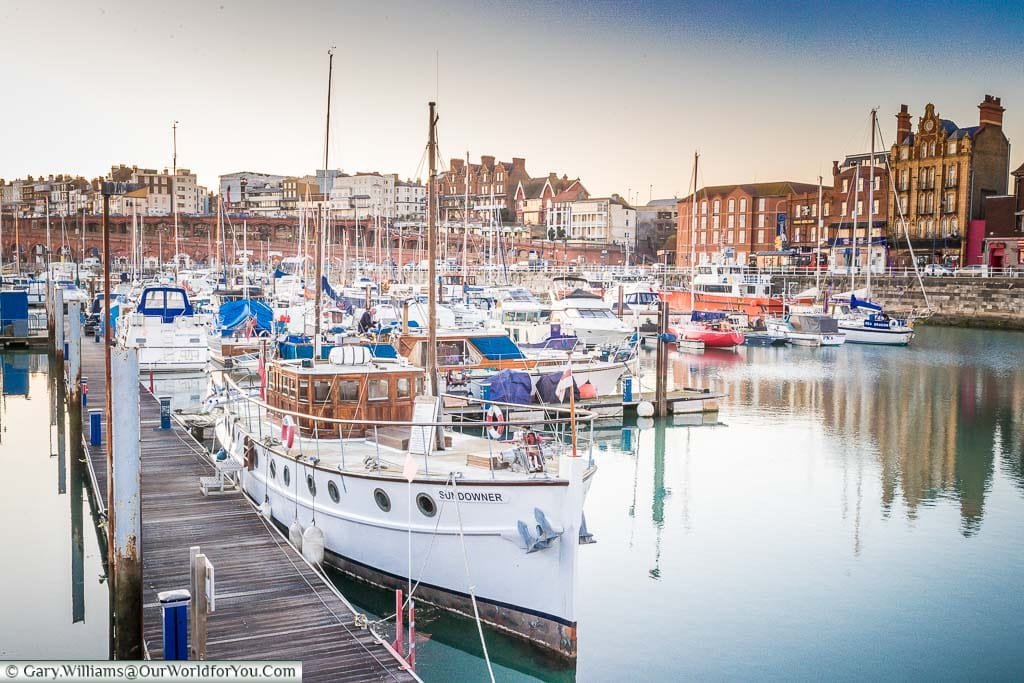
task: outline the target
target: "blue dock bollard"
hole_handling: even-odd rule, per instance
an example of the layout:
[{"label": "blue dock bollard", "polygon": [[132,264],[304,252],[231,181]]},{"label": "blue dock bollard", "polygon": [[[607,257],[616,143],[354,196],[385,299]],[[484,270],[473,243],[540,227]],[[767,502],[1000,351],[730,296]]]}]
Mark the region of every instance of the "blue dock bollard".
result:
[{"label": "blue dock bollard", "polygon": [[159,592],[157,597],[161,606],[163,631],[163,660],[188,660],[188,615],[191,598],[190,590],[185,589],[174,590]]},{"label": "blue dock bollard", "polygon": [[63,345],[63,357],[68,360],[69,354],[69,344],[66,340]]},{"label": "blue dock bollard", "polygon": [[167,396],[159,397],[160,409],[160,430],[170,430],[171,426],[171,397]]},{"label": "blue dock bollard", "polygon": [[629,403],[633,401],[632,381],[632,377],[625,377],[623,380],[623,403]]},{"label": "blue dock bollard", "polygon": [[89,410],[90,426],[90,445],[96,447],[100,446],[102,442],[102,411],[98,409]]}]

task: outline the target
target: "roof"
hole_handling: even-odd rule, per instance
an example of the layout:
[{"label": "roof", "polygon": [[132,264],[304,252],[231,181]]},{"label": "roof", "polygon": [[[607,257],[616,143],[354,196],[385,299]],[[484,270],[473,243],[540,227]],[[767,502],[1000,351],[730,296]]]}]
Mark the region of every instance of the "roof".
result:
[{"label": "roof", "polygon": [[1016,176],[1020,175],[1024,175],[1024,164],[1023,164],[1019,167],[1014,171],[1013,171],[1012,175]]},{"label": "roof", "polygon": [[[817,184],[789,181],[777,181],[775,182],[749,183],[729,185],[707,186],[700,188],[696,193],[701,196],[727,195],[737,189],[742,189],[753,197],[770,197],[817,192],[818,188]],[[677,201],[684,201],[690,199],[692,195],[688,195]]]},{"label": "roof", "polygon": [[974,136],[981,127],[979,126],[968,127],[968,128],[957,129],[947,137],[952,140],[957,140],[966,137],[973,138]]},{"label": "roof", "polygon": [[652,200],[648,202],[647,207],[662,206],[674,206],[679,202],[678,198],[667,198],[663,199]]}]

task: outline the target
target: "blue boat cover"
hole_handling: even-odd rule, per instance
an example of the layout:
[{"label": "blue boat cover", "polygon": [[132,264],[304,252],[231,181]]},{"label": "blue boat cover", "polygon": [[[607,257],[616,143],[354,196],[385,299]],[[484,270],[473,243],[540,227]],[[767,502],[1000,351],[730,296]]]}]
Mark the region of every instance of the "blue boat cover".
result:
[{"label": "blue boat cover", "polygon": [[506,369],[499,372],[491,377],[489,381],[490,386],[488,399],[497,402],[529,405],[532,401],[532,384],[529,374],[524,372]]},{"label": "blue boat cover", "polygon": [[322,290],[331,300],[337,302],[340,297],[339,295],[330,285],[326,275],[321,275],[322,280],[321,284]]},{"label": "blue boat cover", "polygon": [[524,359],[525,357],[523,353],[507,335],[500,335],[498,336],[470,337],[469,341],[486,359],[491,360]]},{"label": "blue boat cover", "polygon": [[397,359],[398,356],[397,351],[393,345],[384,343],[376,344],[363,344],[367,348],[368,348],[373,358],[392,359]]},{"label": "blue boat cover", "polygon": [[694,310],[691,314],[691,321],[698,322],[711,322],[723,320],[726,318],[726,313],[714,311],[704,311]]},{"label": "blue boat cover", "polygon": [[148,287],[143,290],[137,309],[141,313],[146,316],[160,316],[165,323],[169,323],[179,316],[194,316],[194,310],[184,289],[179,287],[160,286],[158,287]]},{"label": "blue boat cover", "polygon": [[868,301],[869,300],[858,299],[855,295],[851,294],[850,301],[850,308],[855,309],[860,308],[880,312],[883,310],[881,305]]},{"label": "blue boat cover", "polygon": [[[563,370],[559,370],[554,372],[544,375],[539,378],[536,386],[536,390],[541,403],[552,404],[556,404],[560,403],[557,394],[557,387],[563,375]],[[574,376],[573,383],[574,401],[579,399],[579,388]],[[562,402],[569,402],[569,396],[566,391]]]},{"label": "blue boat cover", "polygon": [[252,299],[240,299],[238,300],[224,302],[220,307],[217,315],[222,337],[228,337],[237,331],[245,332],[249,319],[255,319],[255,325],[252,331],[252,337],[262,332],[271,332],[273,327],[273,313],[271,308],[264,302]]},{"label": "blue boat cover", "polygon": [[274,272],[273,276],[275,279],[283,277],[289,274],[282,269],[280,265],[278,265]]}]

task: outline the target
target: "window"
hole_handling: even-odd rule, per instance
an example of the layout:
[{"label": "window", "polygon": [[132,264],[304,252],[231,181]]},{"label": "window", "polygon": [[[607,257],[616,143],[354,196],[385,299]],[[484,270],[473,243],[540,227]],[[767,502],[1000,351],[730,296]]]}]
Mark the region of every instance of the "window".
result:
[{"label": "window", "polygon": [[764,241],[764,230],[758,230],[757,233],[757,242],[759,243],[763,243]]},{"label": "window", "polygon": [[705,216],[701,216],[700,221],[700,227],[703,231],[707,229],[707,217]]},{"label": "window", "polygon": [[950,141],[948,144],[947,153],[954,156],[957,152],[957,146],[956,141]]},{"label": "window", "polygon": [[416,503],[419,510],[425,517],[432,517],[436,515],[437,511],[437,507],[435,501],[427,494],[421,493],[416,496]]},{"label": "window", "polygon": [[846,193],[847,191],[848,193],[849,185],[849,181],[848,177],[843,179],[842,188],[842,192]]},{"label": "window", "polygon": [[312,498],[316,496],[316,485],[314,477],[312,473],[306,475],[306,479],[307,487]]},{"label": "window", "polygon": [[356,401],[359,397],[359,380],[341,380],[339,383],[339,397],[341,401]]},{"label": "window", "polygon": [[736,218],[734,214],[730,213],[727,220],[728,226],[731,229],[735,227],[735,218]]},{"label": "window", "polygon": [[765,205],[766,201],[765,198],[758,198],[757,203],[757,210],[761,212],[765,211]]},{"label": "window", "polygon": [[740,230],[739,233],[739,243],[745,243],[746,241],[746,234],[744,230]]},{"label": "window", "polygon": [[731,229],[727,234],[727,242],[731,244],[734,242],[734,233]]},{"label": "window", "polygon": [[409,377],[399,377],[396,383],[396,394],[397,398],[406,398],[410,396],[410,390],[411,386]]},{"label": "window", "polygon": [[766,223],[766,218],[764,214],[759,214],[758,217],[758,227],[761,228],[765,227]]},{"label": "window", "polygon": [[734,198],[730,198],[728,201],[728,212],[732,214],[735,210],[735,205],[736,203]]},{"label": "window", "polygon": [[856,215],[863,215],[863,200],[858,200],[856,204]]},{"label": "window", "polygon": [[290,485],[290,471],[288,467],[289,466],[285,466],[283,472],[283,479],[285,486]]},{"label": "window", "polygon": [[379,488],[374,490],[373,495],[375,502],[380,509],[384,512],[389,512],[391,509],[391,502],[387,493],[381,489]]},{"label": "window", "polygon": [[742,229],[746,227],[746,215],[745,213],[741,213],[739,217],[739,225]]},{"label": "window", "polygon": [[340,500],[340,494],[337,486],[334,481],[329,481],[327,486],[330,499],[335,503],[338,503]]},{"label": "window", "polygon": [[720,217],[716,212],[712,217],[712,225],[713,229],[717,230],[720,226]]},{"label": "window", "polygon": [[700,202],[700,213],[705,214],[707,213],[707,201],[705,200]]},{"label": "window", "polygon": [[367,383],[368,389],[368,396],[369,400],[387,400],[389,397],[389,383],[387,379],[369,379]]},{"label": "window", "polygon": [[713,213],[717,216],[720,212],[720,207],[721,203],[720,200],[715,199],[713,203]]},{"label": "window", "polygon": [[327,403],[330,399],[330,381],[318,380],[314,384],[314,402],[319,403]]},{"label": "window", "polygon": [[276,479],[276,466],[275,462],[271,459],[269,467],[269,471],[271,479]]},{"label": "window", "polygon": [[746,198],[741,198],[740,201],[740,211],[745,213],[747,210],[747,202]]},{"label": "window", "polygon": [[880,200],[876,199],[873,202],[872,213],[877,216],[880,210]]},{"label": "window", "polygon": [[298,399],[300,403],[309,403],[309,381],[306,379],[301,379],[298,383]]},{"label": "window", "polygon": [[846,201],[842,201],[844,202],[841,202],[841,210],[840,212],[841,216],[845,217],[847,215],[847,211],[848,205]]}]

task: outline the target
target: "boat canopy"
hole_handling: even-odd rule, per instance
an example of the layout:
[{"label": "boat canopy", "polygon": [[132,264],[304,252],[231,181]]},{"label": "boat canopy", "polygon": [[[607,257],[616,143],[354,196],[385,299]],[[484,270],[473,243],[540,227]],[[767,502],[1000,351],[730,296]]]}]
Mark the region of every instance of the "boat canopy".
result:
[{"label": "boat canopy", "polygon": [[[236,300],[224,302],[220,307],[217,315],[222,337],[229,337],[239,330],[244,331],[250,336],[255,336],[262,332],[271,332],[273,327],[273,311],[267,304],[259,300],[247,299]],[[246,326],[252,324],[252,329],[246,331]]]},{"label": "boat canopy", "polygon": [[836,334],[839,332],[838,321],[830,316],[820,315],[809,315],[795,314],[790,316],[789,322],[795,332],[810,334]]},{"label": "boat canopy", "polygon": [[532,403],[533,386],[529,373],[507,369],[499,372],[489,379],[489,392],[488,397],[493,401],[501,403],[528,404]]},{"label": "boat canopy", "polygon": [[694,310],[691,314],[691,321],[696,322],[716,322],[726,319],[727,315],[726,312]]},{"label": "boat canopy", "polygon": [[850,308],[855,309],[859,308],[879,312],[883,310],[881,305],[875,303],[864,299],[860,299],[851,293],[850,300]]},{"label": "boat canopy", "polygon": [[180,287],[160,286],[144,288],[136,311],[146,316],[160,316],[163,322],[169,323],[180,316],[194,316],[194,310],[184,289]]},{"label": "boat canopy", "polygon": [[594,299],[601,300],[602,297],[594,293],[577,288],[562,298],[567,299]]},{"label": "boat canopy", "polygon": [[495,335],[493,336],[470,337],[469,341],[487,360],[514,360],[523,359],[526,357],[516,344],[506,335]]},{"label": "boat canopy", "polygon": [[393,345],[384,343],[378,343],[376,344],[364,344],[364,346],[369,349],[371,356],[375,359],[397,359],[398,357],[397,350]]}]

